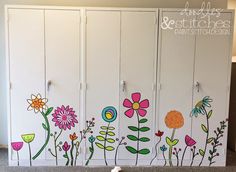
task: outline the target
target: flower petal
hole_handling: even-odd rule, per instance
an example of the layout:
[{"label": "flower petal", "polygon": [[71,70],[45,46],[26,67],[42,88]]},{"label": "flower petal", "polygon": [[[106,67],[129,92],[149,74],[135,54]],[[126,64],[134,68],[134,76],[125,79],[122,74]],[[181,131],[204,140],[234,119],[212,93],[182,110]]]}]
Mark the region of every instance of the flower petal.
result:
[{"label": "flower petal", "polygon": [[41,99],[41,95],[39,94],[37,94],[37,98],[40,99]]},{"label": "flower petal", "polygon": [[144,100],[140,102],[140,107],[143,108],[148,108],[149,106],[149,100],[147,99]]},{"label": "flower petal", "polygon": [[123,106],[129,108],[133,107],[132,106],[132,102],[128,99],[125,99],[123,103]]},{"label": "flower petal", "polygon": [[133,93],[131,96],[133,101],[135,102],[139,102],[141,97],[141,94],[137,92],[138,93]]},{"label": "flower petal", "polygon": [[36,96],[32,94],[31,97],[31,99],[35,99],[36,97]]},{"label": "flower petal", "polygon": [[125,111],[125,115],[130,118],[132,118],[133,114],[134,114],[134,110],[132,109],[128,109],[130,110]]},{"label": "flower petal", "polygon": [[144,109],[139,109],[138,112],[141,117],[144,117],[146,115],[147,111]]}]

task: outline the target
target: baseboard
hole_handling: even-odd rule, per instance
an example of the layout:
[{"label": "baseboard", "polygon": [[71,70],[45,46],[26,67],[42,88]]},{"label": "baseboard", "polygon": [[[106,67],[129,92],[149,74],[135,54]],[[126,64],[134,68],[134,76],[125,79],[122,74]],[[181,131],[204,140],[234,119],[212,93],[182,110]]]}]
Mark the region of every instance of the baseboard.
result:
[{"label": "baseboard", "polygon": [[0,149],[7,149],[8,147],[9,146],[0,144]]}]

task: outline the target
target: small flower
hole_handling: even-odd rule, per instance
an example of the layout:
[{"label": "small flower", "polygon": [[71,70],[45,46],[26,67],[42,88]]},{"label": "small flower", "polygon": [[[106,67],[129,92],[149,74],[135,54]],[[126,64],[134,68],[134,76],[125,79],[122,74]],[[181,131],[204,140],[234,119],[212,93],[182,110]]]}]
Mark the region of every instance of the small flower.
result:
[{"label": "small flower", "polygon": [[114,107],[110,106],[107,107],[102,110],[102,116],[103,120],[110,123],[116,120],[117,116],[117,111]]},{"label": "small flower", "polygon": [[33,110],[34,110],[35,114],[36,113],[40,112],[38,111],[42,112],[47,109],[47,105],[46,104],[48,100],[45,98],[41,98],[41,95],[40,94],[36,94],[38,95],[36,96],[32,94],[31,97],[31,99],[27,99],[27,102],[30,104],[27,109],[28,111]]},{"label": "small flower", "polygon": [[196,143],[196,141],[189,136],[187,134],[185,137],[185,141],[186,145],[190,147],[195,145]]},{"label": "small flower", "polygon": [[162,137],[164,133],[165,132],[163,132],[159,130],[158,131],[158,132],[154,134],[158,137]]},{"label": "small flower", "polygon": [[67,152],[70,148],[70,146],[67,141],[65,141],[62,147],[65,152]]},{"label": "small flower", "polygon": [[75,112],[72,107],[71,109],[69,106],[64,107],[66,106],[62,105],[61,107],[57,107],[52,115],[53,117],[52,121],[55,122],[55,126],[57,126],[61,129],[65,129],[63,130],[69,129],[70,131],[71,127],[74,127],[76,122],[77,123],[78,123],[77,118],[76,120],[77,115],[75,115]]},{"label": "small flower", "polygon": [[208,96],[207,96],[205,97],[195,105],[195,106],[191,112],[191,115],[197,117],[198,117],[198,114],[203,114],[204,116],[205,112],[204,111],[205,107],[211,107],[210,102],[214,101]]},{"label": "small flower", "polygon": [[77,139],[78,137],[75,132],[74,133],[69,135],[70,139],[73,141]]},{"label": "small flower", "polygon": [[168,128],[174,129],[181,128],[184,124],[184,119],[182,113],[181,113],[177,111],[172,111],[168,112],[165,118],[165,123]]},{"label": "small flower", "polygon": [[164,145],[160,147],[160,150],[163,152],[165,152],[167,149],[168,148]]},{"label": "small flower", "polygon": [[134,114],[134,110],[135,111],[142,117],[144,117],[147,113],[147,111],[145,109],[149,107],[149,101],[148,99],[142,100],[140,103],[141,95],[140,93],[134,93],[131,95],[132,99],[132,103],[129,99],[125,99],[123,103],[123,106],[127,108],[129,108],[126,112],[125,110],[125,115],[130,118],[132,118]]},{"label": "small flower", "polygon": [[88,139],[90,143],[93,143],[95,140],[95,138],[92,134]]},{"label": "small flower", "polygon": [[35,136],[35,134],[33,133],[31,134],[25,134],[21,135],[22,138],[25,143],[30,143],[34,140]]},{"label": "small flower", "polygon": [[18,151],[22,149],[21,148],[23,147],[23,142],[11,142],[11,145],[14,151]]}]

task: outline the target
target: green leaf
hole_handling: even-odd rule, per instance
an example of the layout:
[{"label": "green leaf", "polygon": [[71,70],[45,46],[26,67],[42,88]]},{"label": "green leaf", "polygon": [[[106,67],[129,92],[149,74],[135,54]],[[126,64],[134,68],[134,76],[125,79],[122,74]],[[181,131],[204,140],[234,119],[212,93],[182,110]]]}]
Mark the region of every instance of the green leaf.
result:
[{"label": "green leaf", "polygon": [[115,136],[115,133],[111,131],[110,130],[107,134],[110,136]]},{"label": "green leaf", "polygon": [[139,119],[139,123],[145,123],[149,120],[145,118],[144,118],[140,120]]},{"label": "green leaf", "polygon": [[115,127],[110,126],[108,129],[109,130],[115,130]]},{"label": "green leaf", "polygon": [[143,127],[139,129],[141,132],[145,132],[150,130],[150,128],[148,127]]},{"label": "green leaf", "polygon": [[96,146],[101,149],[104,149],[104,147],[101,143],[95,142]]},{"label": "green leaf", "polygon": [[102,135],[106,135],[106,133],[107,132],[103,131],[98,132]]},{"label": "green leaf", "polygon": [[107,130],[108,129],[107,126],[101,126],[100,128],[103,130]]},{"label": "green leaf", "polygon": [[64,158],[68,158],[68,157],[65,153],[63,156]]},{"label": "green leaf", "polygon": [[51,108],[48,108],[45,114],[45,116],[47,116],[53,111],[53,107],[49,107]]},{"label": "green leaf", "polygon": [[172,146],[174,146],[178,144],[179,140],[177,139],[176,139],[172,141]]},{"label": "green leaf", "polygon": [[202,156],[206,155],[205,154],[205,152],[201,149],[199,149],[199,154]]},{"label": "green leaf", "polygon": [[209,144],[215,139],[213,138],[208,138],[207,141],[208,145]]},{"label": "green leaf", "polygon": [[213,113],[213,110],[210,110],[207,115],[207,117],[209,120],[212,115]]},{"label": "green leaf", "polygon": [[139,129],[137,127],[133,126],[128,126],[129,129],[133,131],[138,131]]},{"label": "green leaf", "polygon": [[170,146],[174,146],[178,144],[179,140],[177,139],[176,139],[172,141],[171,140],[169,137],[166,137],[166,143]]},{"label": "green leaf", "polygon": [[138,138],[136,136],[132,135],[127,135],[127,138],[133,141],[138,141]]},{"label": "green leaf", "polygon": [[204,124],[201,124],[201,126],[202,130],[206,133],[208,133],[208,130]]},{"label": "green leaf", "polygon": [[172,142],[170,138],[168,137],[166,137],[166,142],[170,147],[172,144]]},{"label": "green leaf", "polygon": [[126,146],[126,148],[129,152],[133,154],[137,154],[138,152],[136,149],[130,146]]},{"label": "green leaf", "polygon": [[47,126],[43,123],[42,124],[43,128],[46,130],[48,130]]},{"label": "green leaf", "polygon": [[97,140],[101,141],[105,141],[105,138],[102,136],[97,136],[97,138],[96,136]]},{"label": "green leaf", "polygon": [[115,148],[111,146],[107,146],[106,149],[108,151],[113,151]]},{"label": "green leaf", "polygon": [[116,142],[115,141],[115,140],[111,138],[107,138],[107,142],[112,143]]},{"label": "green leaf", "polygon": [[150,153],[150,150],[148,149],[142,149],[137,153],[144,155],[146,155]]},{"label": "green leaf", "polygon": [[146,142],[150,141],[150,139],[146,137],[143,137],[139,139],[141,142]]},{"label": "green leaf", "polygon": [[89,147],[89,149],[90,153],[94,152],[94,149],[91,147]]}]

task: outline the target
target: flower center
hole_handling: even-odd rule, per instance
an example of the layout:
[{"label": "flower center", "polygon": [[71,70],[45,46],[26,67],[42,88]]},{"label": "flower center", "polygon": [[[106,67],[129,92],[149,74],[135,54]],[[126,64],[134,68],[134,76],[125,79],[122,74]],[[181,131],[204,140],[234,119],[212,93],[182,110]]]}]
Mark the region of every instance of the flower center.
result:
[{"label": "flower center", "polygon": [[67,116],[65,115],[63,115],[62,118],[62,120],[66,121],[67,120]]},{"label": "flower center", "polygon": [[133,103],[132,107],[134,110],[138,110],[140,107],[139,103],[135,102],[136,103]]},{"label": "flower center", "polygon": [[114,116],[110,113],[108,111],[106,114],[106,118],[109,119],[110,119]]}]

